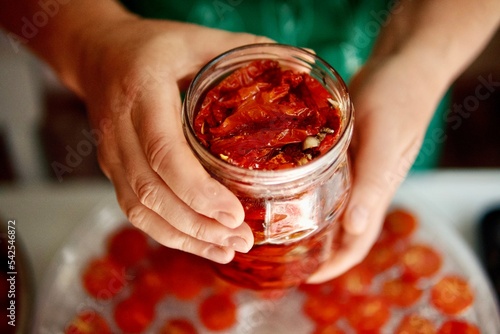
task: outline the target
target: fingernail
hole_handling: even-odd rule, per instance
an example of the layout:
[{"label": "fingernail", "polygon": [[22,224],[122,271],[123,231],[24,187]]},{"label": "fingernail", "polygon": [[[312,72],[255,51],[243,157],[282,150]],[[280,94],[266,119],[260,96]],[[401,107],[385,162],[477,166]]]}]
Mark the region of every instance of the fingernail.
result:
[{"label": "fingernail", "polygon": [[349,226],[350,224],[350,232],[354,234],[359,234],[363,232],[366,228],[368,224],[368,212],[365,208],[361,207],[355,207],[351,212]]},{"label": "fingernail", "polygon": [[213,261],[220,263],[226,263],[230,261],[230,259],[228,259],[228,253],[221,247],[213,245],[209,245],[204,251],[204,257],[205,257]]},{"label": "fingernail", "polygon": [[224,246],[229,247],[233,249],[238,252],[247,253],[250,249],[249,244],[242,238],[237,236],[234,236],[227,238],[224,243]]},{"label": "fingernail", "polygon": [[237,222],[235,218],[231,214],[224,212],[219,212],[215,214],[214,219],[215,219],[224,225],[230,227],[235,227],[237,226]]}]

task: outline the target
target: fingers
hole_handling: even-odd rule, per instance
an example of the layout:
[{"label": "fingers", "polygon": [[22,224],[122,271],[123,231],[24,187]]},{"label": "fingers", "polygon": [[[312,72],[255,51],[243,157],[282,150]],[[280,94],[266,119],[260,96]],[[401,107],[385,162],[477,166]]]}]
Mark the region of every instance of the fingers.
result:
[{"label": "fingers", "polygon": [[210,177],[192,153],[183,135],[180,118],[180,105],[178,91],[171,86],[165,85],[153,90],[141,101],[133,112],[132,117],[133,124],[138,137],[138,141],[150,167],[173,192],[184,203],[200,214],[217,220],[222,224],[230,228],[236,228],[242,224],[244,217],[243,207],[235,195],[219,183]]},{"label": "fingers", "polygon": [[[217,227],[222,225],[201,216],[196,226],[192,226],[191,231],[204,231],[194,236],[190,235],[177,228],[162,217],[142,204],[133,190],[130,186],[123,170],[119,170],[119,166],[115,166],[112,175],[112,181],[115,187],[118,200],[123,211],[134,225],[149,235],[158,242],[168,247],[185,251],[208,259],[220,263],[228,263],[234,256],[234,242],[223,247],[224,233],[217,231]],[[181,214],[176,211],[176,203],[169,203],[168,205],[172,210],[173,216]],[[207,241],[202,239],[218,239],[222,240],[220,244]],[[193,223],[187,219],[185,226],[189,226]],[[210,234],[205,234],[205,232],[210,231]],[[203,224],[208,224],[204,228]]]}]

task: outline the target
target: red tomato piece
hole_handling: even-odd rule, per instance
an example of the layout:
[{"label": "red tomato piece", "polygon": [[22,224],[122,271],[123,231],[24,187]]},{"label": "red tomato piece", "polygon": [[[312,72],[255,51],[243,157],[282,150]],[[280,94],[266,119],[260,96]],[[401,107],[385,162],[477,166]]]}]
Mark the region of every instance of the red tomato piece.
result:
[{"label": "red tomato piece", "polygon": [[448,320],[442,324],[437,334],[480,334],[480,330],[477,326],[466,321],[456,320]]},{"label": "red tomato piece", "polygon": [[407,282],[400,278],[390,280],[383,283],[382,288],[381,295],[387,299],[391,303],[400,307],[408,307],[414,304],[422,297],[423,291],[415,286],[412,282]]},{"label": "red tomato piece", "polygon": [[442,265],[442,257],[436,250],[429,246],[421,244],[410,245],[406,250],[404,250],[401,256],[401,261],[403,268],[405,277],[409,279],[417,279],[432,276],[438,272]]},{"label": "red tomato piece", "polygon": [[363,261],[363,264],[375,274],[377,274],[390,268],[394,266],[398,261],[399,254],[392,243],[384,242],[377,242],[371,249]]},{"label": "red tomato piece", "polygon": [[201,321],[206,328],[210,330],[217,331],[228,329],[232,327],[236,322],[236,315],[237,307],[233,300],[229,294],[212,294],[203,300],[199,306],[198,310]]},{"label": "red tomato piece", "polygon": [[383,229],[383,233],[388,237],[394,239],[402,239],[410,237],[418,228],[418,222],[416,216],[408,210],[400,208],[396,208],[389,212],[386,216],[384,222]]},{"label": "red tomato piece", "polygon": [[108,242],[108,253],[111,259],[112,259],[117,263],[126,267],[132,266],[138,263],[146,257],[148,252],[148,240],[145,234],[136,228],[131,226],[127,226],[120,229],[111,236]]},{"label": "red tomato piece", "polygon": [[345,333],[342,329],[338,328],[335,324],[330,324],[332,325],[324,326],[317,326],[312,334],[345,334]]},{"label": "red tomato piece", "polygon": [[113,261],[107,257],[105,258],[97,258],[90,261],[87,265],[82,275],[83,286],[88,293],[93,297],[100,300],[107,300],[119,293],[126,284],[124,268],[118,265]]},{"label": "red tomato piece", "polygon": [[346,293],[350,295],[362,295],[368,293],[371,287],[372,282],[374,275],[366,266],[362,265],[357,265],[338,277],[331,280],[330,283],[332,286],[334,291],[341,294]]},{"label": "red tomato piece", "polygon": [[303,310],[306,315],[313,320],[316,324],[321,325],[326,325],[331,324],[337,321],[343,314],[343,309],[344,305],[339,304],[337,300],[335,295],[308,295],[306,300],[303,306]]},{"label": "red tomato piece", "polygon": [[[234,72],[209,91],[208,91],[194,120],[194,129],[199,140],[216,156],[233,165],[245,168],[273,170],[298,166],[329,150],[335,143],[340,132],[340,117],[338,108],[331,103],[332,96],[318,81],[306,73],[296,73],[290,70],[282,70],[278,61],[266,60],[259,60],[250,63]],[[318,145],[304,149],[302,145],[308,136],[317,136]]]},{"label": "red tomato piece", "polygon": [[367,295],[363,296],[357,296],[352,299],[347,309],[347,314],[346,318],[353,328],[360,332],[371,331],[376,331],[386,324],[389,319],[391,314],[389,305],[383,297],[372,295]]},{"label": "red tomato piece", "polygon": [[167,286],[167,282],[163,280],[162,276],[156,268],[146,267],[141,270],[137,275],[133,283],[133,293],[137,296],[144,299],[153,304],[157,303],[166,296],[169,291],[169,287]]},{"label": "red tomato piece", "polygon": [[157,269],[168,291],[179,299],[186,300],[190,300],[198,296],[202,289],[213,284],[214,278],[214,273],[210,266],[208,261],[200,257],[183,252],[179,252],[173,257],[172,257],[167,265]]},{"label": "red tomato piece", "polygon": [[187,319],[183,318],[177,318],[173,319],[169,319],[165,324],[160,330],[159,334],[196,334],[198,333],[192,322]]},{"label": "red tomato piece", "polygon": [[444,277],[436,284],[431,288],[431,301],[434,306],[443,313],[449,315],[457,315],[473,304],[474,300],[474,294],[471,287],[466,280],[458,276],[450,275]]},{"label": "red tomato piece", "polygon": [[93,334],[97,333],[102,334],[110,334],[112,333],[105,319],[98,313],[92,310],[86,310],[76,315],[69,325],[65,328],[65,334]]},{"label": "red tomato piece", "polygon": [[147,301],[142,299],[138,296],[133,296],[123,300],[116,305],[114,309],[114,319],[117,325],[123,332],[130,333],[138,333],[142,332],[150,326],[155,316],[155,306]]},{"label": "red tomato piece", "polygon": [[416,314],[411,314],[404,317],[397,328],[394,334],[436,334],[436,330],[434,324],[428,319]]}]

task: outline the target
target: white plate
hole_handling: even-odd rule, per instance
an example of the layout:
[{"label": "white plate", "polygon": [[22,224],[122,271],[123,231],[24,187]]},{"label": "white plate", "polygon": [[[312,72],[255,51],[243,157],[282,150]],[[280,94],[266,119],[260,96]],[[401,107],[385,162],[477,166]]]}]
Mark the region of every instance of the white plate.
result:
[{"label": "white plate", "polygon": [[[37,305],[35,317],[35,333],[54,334],[63,332],[64,328],[77,312],[91,307],[103,313],[105,317],[111,318],[110,312],[112,308],[109,301],[95,301],[84,292],[80,280],[82,268],[91,257],[103,255],[103,242],[112,231],[125,222],[125,218],[115,202],[105,204],[89,214],[88,218],[80,224],[52,262],[44,281]],[[420,220],[420,227],[413,240],[428,243],[443,254],[444,264],[439,273],[432,279],[437,279],[446,273],[455,273],[467,278],[475,293],[475,302],[473,306],[458,317],[478,325],[485,334],[500,334],[500,319],[492,288],[475,256],[456,232],[443,223],[439,216],[427,211],[422,207],[407,205],[401,202],[401,206],[413,210]],[[305,296],[299,291],[294,291],[279,300],[259,299],[250,292],[243,291],[237,293],[238,309],[238,323],[230,331],[216,333],[233,333],[242,334],[249,333],[296,334],[313,332],[314,324],[302,312],[302,303]],[[189,302],[168,298],[157,306],[157,314],[163,319],[167,316],[184,316],[192,320],[195,325],[202,327],[197,317],[195,304],[199,302],[201,297]],[[382,333],[391,333],[405,314],[416,312],[439,322],[442,317],[434,308],[428,305],[428,290],[420,302],[406,310],[398,309],[394,312],[390,322],[386,324]],[[160,323],[153,324],[148,333],[154,333]],[[350,333],[347,323],[341,321],[340,326]],[[212,333],[207,330],[200,333]]]}]

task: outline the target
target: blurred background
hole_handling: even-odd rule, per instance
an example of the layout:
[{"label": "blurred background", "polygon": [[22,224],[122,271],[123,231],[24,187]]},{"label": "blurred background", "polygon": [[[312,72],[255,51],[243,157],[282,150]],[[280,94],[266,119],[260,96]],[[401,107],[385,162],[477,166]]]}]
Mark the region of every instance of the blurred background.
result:
[{"label": "blurred background", "polygon": [[[25,183],[45,180],[58,181],[90,178],[95,179],[103,178],[96,159],[96,145],[92,142],[86,117],[85,104],[62,86],[49,69],[26,51],[14,48],[2,34],[0,40],[0,183],[5,184]],[[480,89],[478,95],[478,87],[485,86],[484,82],[500,82],[500,33],[497,33],[487,48],[477,59],[456,81],[450,90],[451,102],[447,114],[443,115],[445,132],[440,149],[438,168],[471,168],[500,167],[500,86],[491,85]]]}]

